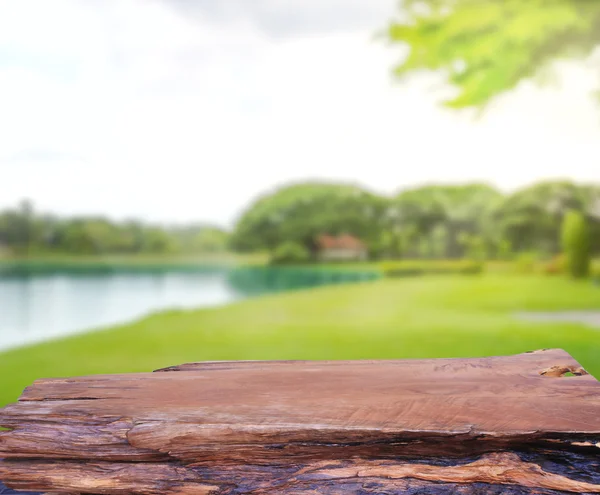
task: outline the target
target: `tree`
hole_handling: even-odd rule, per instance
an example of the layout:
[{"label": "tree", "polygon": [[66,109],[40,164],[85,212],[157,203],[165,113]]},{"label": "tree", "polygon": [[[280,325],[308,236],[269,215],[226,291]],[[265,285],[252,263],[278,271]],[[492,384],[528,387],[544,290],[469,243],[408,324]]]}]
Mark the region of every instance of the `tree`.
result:
[{"label": "tree", "polygon": [[517,191],[504,199],[495,210],[491,223],[497,231],[501,239],[507,240],[516,252],[530,251],[534,250],[549,255],[557,254],[560,250],[560,226],[565,213],[570,210],[585,211],[589,202],[582,188],[571,182],[565,181],[543,181]]},{"label": "tree", "polygon": [[310,260],[310,253],[306,247],[295,242],[287,241],[282,244],[275,249],[271,262],[275,264],[283,264],[304,263]]},{"label": "tree", "polygon": [[430,238],[436,228],[444,223],[446,219],[446,212],[442,196],[441,189],[437,186],[426,186],[401,192],[394,200],[391,207],[391,216],[401,230],[412,230],[416,235],[412,238],[419,244],[415,247],[420,254],[431,253],[435,250],[431,245],[434,241]]},{"label": "tree", "polygon": [[465,244],[461,241],[465,236],[471,238],[478,237],[479,249],[486,252],[498,243],[490,226],[489,218],[494,208],[502,200],[502,194],[496,189],[486,184],[470,183],[471,184],[446,186],[441,187],[442,201],[445,212],[446,243],[445,256],[449,258],[463,257],[472,249],[470,243]]},{"label": "tree", "polygon": [[11,247],[13,251],[19,254],[27,254],[32,246],[39,241],[42,235],[41,227],[40,223],[36,217],[32,202],[28,200],[24,200],[19,203],[18,208],[5,211],[0,222],[0,242],[1,242]]},{"label": "tree", "polygon": [[158,227],[150,227],[144,230],[142,251],[155,254],[163,254],[172,253],[177,251],[177,241],[164,230]]},{"label": "tree", "polygon": [[583,184],[579,188],[583,201],[583,211],[587,219],[590,232],[590,246],[592,253],[600,253],[600,185]]},{"label": "tree", "polygon": [[572,210],[565,215],[562,226],[562,239],[563,249],[567,259],[567,267],[572,277],[577,278],[582,278],[589,275],[590,261],[590,243],[588,227],[584,215],[580,212]]},{"label": "tree", "polygon": [[229,236],[227,232],[217,227],[206,227],[197,232],[193,238],[191,245],[192,250],[196,252],[207,253],[211,253],[222,252],[226,250],[229,239]]},{"label": "tree", "polygon": [[388,215],[392,229],[404,232],[413,232],[408,243],[413,245],[408,251],[416,254],[425,253],[439,257],[455,258],[465,255],[466,247],[460,239],[465,235],[478,234],[486,230],[487,226],[485,221],[489,212],[502,197],[499,191],[485,184],[472,183],[463,185],[435,185],[419,187],[401,192],[392,202]]},{"label": "tree", "polygon": [[443,102],[450,108],[483,107],[500,94],[516,87],[521,81],[542,75],[556,59],[588,56],[600,42],[600,1],[593,0],[403,0],[402,20],[391,23],[388,33],[389,41],[409,46],[408,56],[395,68],[395,74],[400,77],[423,71],[436,71],[457,90],[457,94]]},{"label": "tree", "polygon": [[194,224],[174,227],[154,226],[138,221],[116,222],[106,218],[86,216],[66,218],[61,218],[53,215],[37,213],[30,201],[23,201],[17,207],[0,211],[0,249],[16,254],[35,253],[103,254],[116,253],[136,253],[149,252],[158,254],[165,253],[222,251],[228,248],[228,232],[215,226],[204,224]]},{"label": "tree", "polygon": [[116,247],[119,242],[119,233],[115,226],[105,219],[99,218],[80,218],[69,221],[62,233],[61,246],[68,252],[87,254],[104,254],[117,251]]},{"label": "tree", "polygon": [[368,244],[379,241],[382,231],[382,222],[385,200],[358,187],[350,185],[312,182],[293,185],[281,188],[258,199],[245,211],[237,223],[231,240],[232,246],[238,250],[255,250],[266,249],[272,253],[279,246],[288,241],[304,246],[315,258],[317,246],[317,237],[323,234],[337,235],[347,233],[360,238]]},{"label": "tree", "polygon": [[479,235],[468,234],[464,234],[462,237],[463,244],[465,248],[465,253],[467,258],[473,261],[481,262],[486,260],[488,256],[486,248],[486,244],[483,238]]}]

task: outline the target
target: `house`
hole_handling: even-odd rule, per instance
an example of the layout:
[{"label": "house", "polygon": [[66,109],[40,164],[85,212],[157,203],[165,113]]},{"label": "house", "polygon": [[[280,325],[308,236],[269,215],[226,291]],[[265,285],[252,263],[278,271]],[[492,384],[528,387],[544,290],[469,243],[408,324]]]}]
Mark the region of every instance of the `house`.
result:
[{"label": "house", "polygon": [[339,236],[324,235],[318,236],[317,243],[318,255],[320,260],[325,261],[360,260],[364,260],[368,258],[368,253],[366,245],[359,239],[347,234]]}]

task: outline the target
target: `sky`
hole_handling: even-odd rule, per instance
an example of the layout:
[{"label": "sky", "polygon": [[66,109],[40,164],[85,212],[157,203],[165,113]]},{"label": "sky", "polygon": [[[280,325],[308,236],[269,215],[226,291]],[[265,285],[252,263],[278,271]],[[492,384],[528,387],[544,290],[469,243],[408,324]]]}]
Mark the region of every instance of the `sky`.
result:
[{"label": "sky", "polygon": [[540,89],[528,83],[496,101],[481,119],[441,109],[437,103],[436,78],[422,77],[400,85],[391,76],[391,68],[402,55],[402,48],[389,46],[374,37],[396,14],[396,0],[52,0],[5,0],[0,6],[0,209],[28,197],[38,209],[64,215],[102,214],[115,219],[136,218],[159,222],[209,221],[229,226],[254,197],[281,184],[306,180],[331,180],[356,183],[386,195],[422,183],[488,182],[508,191],[542,178],[565,178],[581,181],[600,181],[600,108],[592,103],[588,92],[599,82],[597,73],[584,64],[565,64],[560,68],[561,86]]}]

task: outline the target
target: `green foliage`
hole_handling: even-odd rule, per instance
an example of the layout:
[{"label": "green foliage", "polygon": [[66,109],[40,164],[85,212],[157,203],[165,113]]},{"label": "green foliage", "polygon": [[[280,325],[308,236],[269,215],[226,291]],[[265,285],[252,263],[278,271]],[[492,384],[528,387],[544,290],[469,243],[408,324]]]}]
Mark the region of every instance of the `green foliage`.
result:
[{"label": "green foliage", "polygon": [[24,201],[17,208],[0,211],[0,251],[6,251],[18,255],[38,255],[63,253],[83,255],[136,254],[182,254],[223,252],[227,248],[228,234],[217,227],[205,225],[195,225],[180,227],[164,227],[132,221],[126,222],[116,222],[100,217],[58,218],[36,212],[30,202]]},{"label": "green foliage", "polygon": [[[290,241],[304,245],[315,256],[314,238],[322,233],[353,233],[367,242],[371,259],[423,258],[444,259],[468,258],[477,261],[492,258],[508,260],[522,253],[533,251],[550,258],[560,252],[560,222],[566,211],[573,208],[583,211],[590,220],[593,253],[600,253],[600,187],[592,185],[579,185],[564,181],[544,181],[522,189],[506,196],[486,184],[444,185],[431,185],[403,191],[391,199],[380,198],[350,186],[327,184],[303,184],[281,189],[260,199],[246,211],[235,228],[232,244],[239,249],[266,248],[272,251],[284,242]],[[527,263],[522,260],[520,270],[528,270]]]},{"label": "green foliage", "polygon": [[177,251],[176,241],[170,237],[168,233],[161,229],[157,228],[151,228],[146,231],[145,240],[145,247],[148,252],[153,253],[172,253]]},{"label": "green foliage", "polygon": [[568,211],[564,218],[562,226],[562,239],[563,249],[567,259],[567,265],[570,275],[575,278],[579,278],[588,277],[590,270],[590,243],[589,232],[586,220],[582,213],[575,211]]},{"label": "green foliage", "polygon": [[478,261],[464,260],[430,260],[426,261],[412,260],[410,261],[387,262],[381,263],[381,270],[386,277],[405,277],[423,275],[450,275],[455,274],[470,275],[481,274],[484,270],[484,264]]},{"label": "green foliage", "polygon": [[316,252],[316,238],[323,234],[339,235],[344,233],[353,235],[368,243],[376,242],[381,234],[381,218],[385,203],[384,199],[361,189],[355,186],[314,182],[293,185],[282,188],[255,201],[244,213],[236,225],[232,238],[232,246],[239,250],[265,249],[272,250],[284,242],[292,242],[303,245],[314,256]]},{"label": "green foliage", "polygon": [[440,258],[455,258],[465,256],[470,247],[463,242],[464,237],[477,234],[488,237],[488,218],[492,210],[502,199],[501,193],[487,184],[474,184],[443,186],[426,186],[404,191],[394,198],[388,211],[388,228],[405,233],[402,252],[406,256],[430,256]]},{"label": "green foliage", "polygon": [[120,238],[117,228],[108,221],[103,219],[77,219],[61,227],[60,238],[60,242],[63,248],[69,252],[87,254],[99,254],[111,251]]},{"label": "green foliage", "polygon": [[223,229],[212,225],[196,224],[192,224],[186,226],[168,229],[170,235],[177,245],[180,252],[188,254],[200,253],[207,254],[222,253],[228,250],[229,234]]},{"label": "green foliage", "polygon": [[567,261],[566,257],[562,254],[557,255],[544,265],[543,272],[548,275],[556,275],[565,273],[567,269]]},{"label": "green foliage", "polygon": [[193,242],[193,247],[195,251],[206,253],[210,253],[223,252],[227,250],[229,239],[228,233],[221,229],[214,227],[208,227],[210,228],[205,228],[196,233]]},{"label": "green foliage", "polygon": [[26,254],[32,244],[36,242],[42,235],[39,221],[36,220],[33,205],[28,201],[22,201],[15,210],[7,210],[0,215],[0,244],[4,244],[10,247],[19,254]]},{"label": "green foliage", "polygon": [[595,281],[596,284],[600,284],[600,260],[592,260],[591,264],[590,265],[590,272],[591,276]]},{"label": "green foliage", "polygon": [[274,264],[286,264],[305,263],[310,260],[310,253],[306,247],[300,244],[289,241],[283,243],[275,249],[271,261]]},{"label": "green foliage", "polygon": [[501,239],[498,244],[497,251],[497,258],[501,260],[510,260],[513,254],[511,242],[506,239]]},{"label": "green foliage", "polygon": [[409,47],[408,55],[396,68],[395,73],[399,77],[423,71],[434,71],[456,89],[456,94],[444,102],[450,108],[483,107],[500,94],[516,87],[521,81],[543,75],[553,60],[587,56],[600,42],[600,1],[589,0],[404,0],[402,19],[391,24],[388,34],[390,41]]},{"label": "green foliage", "polygon": [[98,256],[141,254],[158,255],[191,255],[223,252],[231,248],[241,251],[270,253],[286,242],[299,244],[309,251],[311,259],[317,260],[316,238],[322,234],[352,234],[366,243],[371,259],[427,258],[432,259],[509,259],[523,252],[535,251],[549,259],[560,252],[560,225],[565,212],[572,209],[582,212],[588,221],[591,254],[600,255],[600,185],[580,185],[565,181],[544,181],[505,196],[487,184],[432,185],[405,190],[390,198],[376,195],[355,186],[329,183],[308,183],[285,187],[264,196],[253,203],[239,219],[232,235],[214,225],[161,226],[132,221],[116,222],[100,217],[60,218],[38,213],[30,203],[25,202],[18,207],[0,212],[0,253],[20,255],[72,254]]},{"label": "green foliage", "polygon": [[461,242],[466,250],[466,257],[472,260],[482,262],[487,259],[487,254],[486,245],[484,239],[480,235],[470,234],[465,234],[461,236]]},{"label": "green foliage", "polygon": [[[597,186],[579,186],[573,183],[565,181],[544,181],[522,189],[506,197],[495,209],[489,222],[500,237],[510,243],[514,252],[536,251],[550,256],[558,254],[561,250],[560,241],[560,228],[562,219],[566,212],[572,209],[584,212],[590,219],[590,228],[594,237],[600,235],[600,210],[594,218],[593,212],[600,207],[600,193]],[[594,252],[599,252],[600,244],[596,243],[593,247]]]}]

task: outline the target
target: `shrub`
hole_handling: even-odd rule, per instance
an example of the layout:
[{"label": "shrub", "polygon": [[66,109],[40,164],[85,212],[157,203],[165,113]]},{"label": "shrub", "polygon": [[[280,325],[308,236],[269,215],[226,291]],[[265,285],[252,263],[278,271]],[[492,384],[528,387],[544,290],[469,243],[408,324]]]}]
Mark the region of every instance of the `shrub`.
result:
[{"label": "shrub", "polygon": [[567,265],[566,262],[566,257],[562,254],[556,256],[551,260],[544,265],[543,270],[545,274],[550,275],[562,274],[566,272]]},{"label": "shrub", "polygon": [[285,242],[276,248],[271,259],[271,263],[276,264],[282,264],[303,263],[310,260],[310,253],[308,249],[300,244],[292,242]]},{"label": "shrub", "polygon": [[577,211],[572,210],[565,214],[562,225],[562,246],[566,259],[568,271],[573,278],[582,278],[588,276],[590,271],[590,237],[587,223],[582,213]]},{"label": "shrub", "polygon": [[382,272],[387,277],[403,277],[424,275],[447,274],[457,274],[472,275],[482,273],[484,269],[484,264],[480,262],[469,260],[453,260],[449,261],[443,260],[439,261],[435,260],[418,260],[416,261],[409,261],[387,262],[381,265]]},{"label": "shrub", "polygon": [[600,259],[591,260],[590,269],[591,276],[597,279],[600,279]]}]

